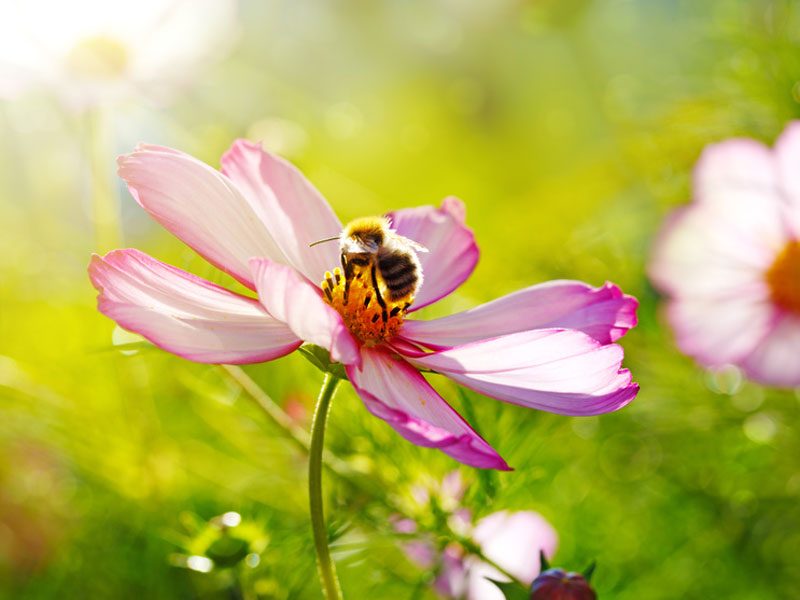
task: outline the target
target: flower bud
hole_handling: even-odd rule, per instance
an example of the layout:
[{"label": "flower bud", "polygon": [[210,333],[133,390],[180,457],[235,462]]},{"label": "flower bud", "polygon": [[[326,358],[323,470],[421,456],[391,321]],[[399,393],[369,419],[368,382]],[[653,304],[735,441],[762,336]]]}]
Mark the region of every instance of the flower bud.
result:
[{"label": "flower bud", "polygon": [[596,594],[582,574],[571,572],[566,572],[562,569],[553,568],[542,572],[534,581],[531,588],[530,600],[596,600]]}]

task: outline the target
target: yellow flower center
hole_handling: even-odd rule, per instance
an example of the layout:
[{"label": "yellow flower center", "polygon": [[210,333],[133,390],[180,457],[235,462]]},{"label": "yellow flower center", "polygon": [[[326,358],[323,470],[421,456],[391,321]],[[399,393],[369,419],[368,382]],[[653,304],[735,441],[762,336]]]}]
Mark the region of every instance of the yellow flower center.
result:
[{"label": "yellow flower center", "polygon": [[102,79],[110,79],[122,76],[125,72],[128,65],[128,53],[125,47],[118,41],[104,36],[97,36],[84,39],[74,46],[67,57],[67,67],[76,76],[85,78]]},{"label": "yellow flower center", "polygon": [[[348,284],[338,267],[332,273],[326,272],[322,285],[325,301],[341,315],[345,324],[353,335],[368,345],[373,345],[390,339],[400,331],[407,311],[413,300],[413,296],[405,297],[398,301],[392,301],[384,283],[379,275],[373,280],[370,266],[354,267],[354,272]],[[376,293],[375,282],[380,293]]]},{"label": "yellow flower center", "polygon": [[784,248],[766,274],[766,280],[770,289],[771,299],[781,307],[796,313],[800,313],[800,241],[792,241]]}]

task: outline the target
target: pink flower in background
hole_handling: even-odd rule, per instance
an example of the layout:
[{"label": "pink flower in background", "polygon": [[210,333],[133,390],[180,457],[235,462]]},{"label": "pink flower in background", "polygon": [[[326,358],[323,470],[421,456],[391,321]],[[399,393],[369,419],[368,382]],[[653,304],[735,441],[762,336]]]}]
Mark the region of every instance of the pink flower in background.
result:
[{"label": "pink flower in background", "polygon": [[740,367],[751,378],[763,383],[784,386],[800,385],[800,122],[794,122],[787,127],[772,149],[751,139],[733,139],[706,147],[694,170],[693,202],[672,215],[658,238],[649,270],[654,285],[668,296],[667,317],[675,332],[678,347],[707,367],[717,367],[730,364]]},{"label": "pink flower in background", "polygon": [[[482,554],[525,584],[530,585],[541,571],[540,551],[549,559],[555,554],[558,542],[557,532],[541,515],[532,511],[499,511],[486,516],[473,525],[472,512],[460,503],[467,487],[459,471],[452,471],[429,490],[421,486],[412,487],[412,494],[421,515],[432,513],[431,503],[435,502],[437,509],[447,515],[447,523],[451,532],[472,540],[480,549]],[[498,587],[486,579],[487,577],[497,581],[509,581],[507,577],[477,556],[471,555],[457,542],[450,543],[438,552],[432,538],[421,533],[417,538],[404,542],[402,548],[408,558],[423,569],[435,569],[436,575],[432,588],[444,598],[475,600],[504,600],[504,596]],[[417,522],[407,518],[394,521],[395,532],[403,534],[416,534],[418,530]]]},{"label": "pink flower in background", "polygon": [[224,56],[238,37],[238,9],[236,0],[208,0],[198,9],[196,3],[179,0],[137,0],[136,4],[103,0],[72,0],[68,2],[52,2],[48,0],[0,3],[0,97],[15,97],[31,89],[44,88],[54,92],[73,108],[82,109],[121,99],[146,97],[158,101],[167,100],[178,90],[196,80],[209,65]]},{"label": "pink flower in background", "polygon": [[[472,538],[480,547],[485,556],[527,585],[531,584],[540,571],[540,550],[550,560],[555,553],[558,538],[554,529],[541,515],[532,511],[509,512],[501,511],[489,515],[478,521],[472,534]],[[473,556],[466,559],[465,568],[467,575],[467,600],[503,600],[503,595],[495,585],[486,579],[487,577],[499,581],[508,581],[507,577],[503,575],[493,567]]]},{"label": "pink flower in background", "polygon": [[[288,354],[307,341],[328,350],[333,360],[342,363],[352,384],[370,412],[389,423],[401,436],[418,445],[438,448],[459,461],[476,467],[509,469],[504,460],[444,401],[417,369],[433,370],[485,395],[515,404],[568,415],[594,415],[616,410],[630,402],[639,390],[621,364],[624,351],[614,342],[635,324],[637,301],[610,283],[598,288],[576,281],[554,281],[530,287],[467,311],[428,321],[406,319],[394,337],[359,339],[352,324],[361,313],[346,314],[351,329],[317,285],[340,260],[336,244],[308,245],[341,232],[342,225],[324,199],[295,166],[241,139],[223,156],[221,172],[180,151],[146,144],[119,158],[119,172],[137,202],[165,227],[211,263],[257,293],[257,298],[239,294],[180,270],[132,248],[92,257],[89,274],[99,292],[97,308],[124,328],[142,335],[159,347],[196,362],[237,364],[263,362]],[[425,278],[408,313],[448,295],[470,276],[480,254],[472,233],[465,225],[465,207],[458,199],[448,197],[439,208],[425,206],[395,211],[389,215],[394,231],[429,249],[419,257]]]}]

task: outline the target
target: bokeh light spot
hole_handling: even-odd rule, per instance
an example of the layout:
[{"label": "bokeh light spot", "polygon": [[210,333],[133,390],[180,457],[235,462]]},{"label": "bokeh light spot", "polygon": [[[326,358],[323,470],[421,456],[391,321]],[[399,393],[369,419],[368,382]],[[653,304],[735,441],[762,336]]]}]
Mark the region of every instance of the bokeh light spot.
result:
[{"label": "bokeh light spot", "polygon": [[763,412],[749,416],[745,421],[743,425],[743,429],[746,436],[751,440],[758,443],[768,443],[773,439],[777,432],[777,423],[773,417]]}]

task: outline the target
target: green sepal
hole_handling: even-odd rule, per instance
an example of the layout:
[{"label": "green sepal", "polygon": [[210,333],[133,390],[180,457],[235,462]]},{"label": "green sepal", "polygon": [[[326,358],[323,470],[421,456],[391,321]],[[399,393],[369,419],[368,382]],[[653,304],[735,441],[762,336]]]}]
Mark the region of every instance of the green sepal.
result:
[{"label": "green sepal", "polygon": [[587,568],[582,573],[585,580],[589,583],[591,582],[591,578],[594,572],[597,565],[597,561],[593,560]]},{"label": "green sepal", "polygon": [[207,557],[212,559],[217,566],[224,567],[229,567],[233,566],[243,559],[250,551],[250,547],[248,542],[239,538],[226,536],[222,536],[211,543],[206,551]]},{"label": "green sepal", "polygon": [[313,344],[304,344],[298,350],[305,358],[320,370],[325,373],[329,373],[340,379],[348,380],[344,365],[340,364],[331,360],[329,351],[323,348]]},{"label": "green sepal", "polygon": [[513,582],[502,582],[486,577],[487,580],[490,581],[499,588],[504,595],[505,600],[529,600],[530,596],[530,591],[525,587]]},{"label": "green sepal", "polygon": [[540,572],[542,572],[546,571],[550,569],[550,565],[549,562],[544,553],[543,550],[540,550]]}]

